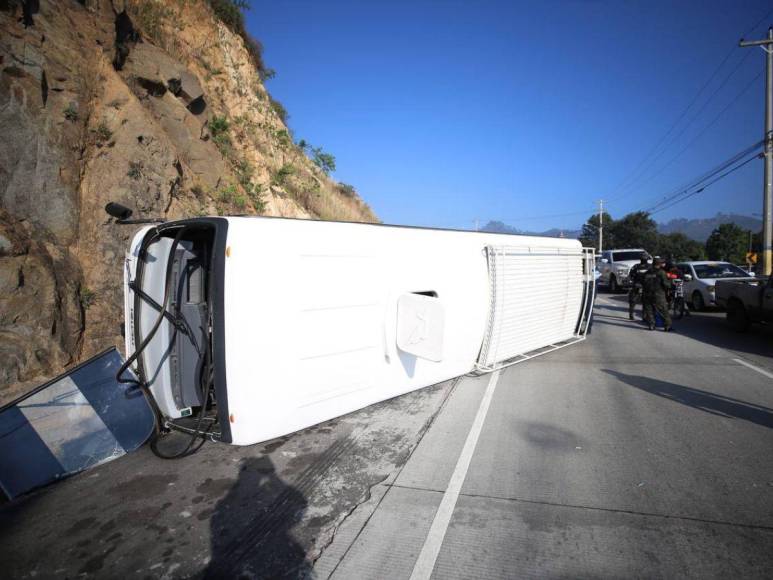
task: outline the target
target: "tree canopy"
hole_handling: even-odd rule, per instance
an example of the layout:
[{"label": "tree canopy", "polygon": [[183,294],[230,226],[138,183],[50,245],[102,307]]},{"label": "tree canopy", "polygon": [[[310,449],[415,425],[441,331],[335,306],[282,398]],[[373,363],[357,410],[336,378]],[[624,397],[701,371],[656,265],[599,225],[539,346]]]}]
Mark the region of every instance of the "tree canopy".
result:
[{"label": "tree canopy", "polygon": [[656,245],[655,253],[660,256],[674,261],[701,260],[705,259],[706,254],[703,244],[689,238],[685,235],[678,232],[667,234],[662,234],[658,236],[658,241]]},{"label": "tree canopy", "polygon": [[[599,214],[594,214],[588,218],[586,222],[582,227],[582,232],[579,238],[583,246],[597,248],[599,238],[598,234],[599,230]],[[614,247],[614,236],[609,226],[613,223],[613,219],[609,213],[603,212],[604,238],[604,245],[607,247]]]},{"label": "tree canopy", "polygon": [[706,243],[706,251],[710,260],[719,260],[740,263],[744,262],[749,242],[749,232],[732,223],[726,223],[716,227],[709,237]]},{"label": "tree canopy", "polygon": [[[682,233],[659,234],[655,221],[645,212],[633,212],[616,221],[608,212],[603,214],[604,235],[603,240],[604,248],[642,248],[653,254],[676,261],[709,259],[743,263],[749,246],[749,231],[744,229],[733,223],[721,224],[712,232],[705,245],[688,237]],[[599,214],[593,214],[584,224],[579,239],[585,247],[598,247]],[[761,245],[759,234],[754,234],[752,245],[755,250]]]}]

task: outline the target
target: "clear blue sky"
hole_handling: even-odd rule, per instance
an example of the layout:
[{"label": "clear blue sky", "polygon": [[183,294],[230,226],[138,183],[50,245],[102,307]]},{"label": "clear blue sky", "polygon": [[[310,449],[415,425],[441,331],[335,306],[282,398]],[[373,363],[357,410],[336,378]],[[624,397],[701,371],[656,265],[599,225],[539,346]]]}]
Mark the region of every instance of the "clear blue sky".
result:
[{"label": "clear blue sky", "polygon": [[[269,91],[286,106],[294,134],[336,155],[336,179],[353,184],[385,223],[471,228],[474,220],[498,219],[521,229],[576,228],[584,221],[599,197],[609,199],[613,217],[650,206],[654,201],[763,137],[764,75],[762,49],[733,49],[741,36],[773,9],[765,0],[693,1],[555,1],[519,2],[254,0],[246,18],[249,31],[265,45],[265,61],[278,75],[267,83]],[[688,201],[654,216],[659,222],[675,217],[709,217],[718,212],[761,213],[762,161],[755,161]],[[657,143],[727,55],[733,53],[671,137],[681,134],[629,190],[616,189]],[[747,87],[747,91],[681,156],[659,171]],[[773,22],[770,14],[749,37],[760,38]],[[737,70],[700,113],[703,104],[733,69]],[[558,217],[537,217],[579,212]]]}]

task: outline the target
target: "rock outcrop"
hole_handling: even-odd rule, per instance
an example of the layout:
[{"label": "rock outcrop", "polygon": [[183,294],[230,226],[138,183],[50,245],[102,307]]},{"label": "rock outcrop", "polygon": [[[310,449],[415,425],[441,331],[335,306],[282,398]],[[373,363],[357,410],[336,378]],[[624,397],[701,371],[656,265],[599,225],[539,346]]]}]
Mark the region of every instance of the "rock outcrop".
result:
[{"label": "rock outcrop", "polygon": [[48,1],[0,0],[0,181],[0,397],[5,398],[121,340],[122,300],[121,261],[133,229],[115,225],[102,209],[109,200],[135,208],[135,216],[175,218],[217,214],[260,214],[310,218],[376,221],[370,209],[351,189],[335,183],[297,147],[283,119],[283,109],[268,95],[255,62],[255,47],[217,18],[208,0],[169,2],[153,0],[70,0]]}]

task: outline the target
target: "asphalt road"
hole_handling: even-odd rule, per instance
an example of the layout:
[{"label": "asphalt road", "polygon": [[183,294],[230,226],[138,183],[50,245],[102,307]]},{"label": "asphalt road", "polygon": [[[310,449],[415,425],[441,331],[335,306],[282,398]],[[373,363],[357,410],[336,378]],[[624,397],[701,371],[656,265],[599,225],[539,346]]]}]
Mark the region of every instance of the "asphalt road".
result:
[{"label": "asphalt road", "polygon": [[773,337],[769,328],[743,335],[730,332],[717,313],[697,314],[676,324],[677,333],[650,332],[628,319],[624,296],[600,295],[592,336],[585,342],[484,377],[465,378],[420,391],[267,444],[245,448],[209,445],[194,457],[172,462],[156,460],[146,449],[37,492],[0,508],[0,555],[5,577],[235,577],[396,578],[631,577],[769,577],[773,564]]}]

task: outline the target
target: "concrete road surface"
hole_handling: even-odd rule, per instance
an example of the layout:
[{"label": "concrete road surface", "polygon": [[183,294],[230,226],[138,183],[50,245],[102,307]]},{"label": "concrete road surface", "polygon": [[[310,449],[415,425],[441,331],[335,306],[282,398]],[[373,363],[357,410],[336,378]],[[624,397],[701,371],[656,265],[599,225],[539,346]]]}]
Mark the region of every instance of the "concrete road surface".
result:
[{"label": "concrete road surface", "polygon": [[0,558],[8,577],[286,577],[345,578],[695,577],[770,577],[773,563],[773,338],[769,328],[738,336],[727,329],[720,313],[699,313],[676,323],[677,333],[650,332],[628,319],[624,296],[600,295],[592,336],[585,342],[487,376],[454,381],[402,397],[266,445],[240,449],[209,445],[194,457],[174,462],[158,461],[145,450],[40,491],[0,509]]}]

